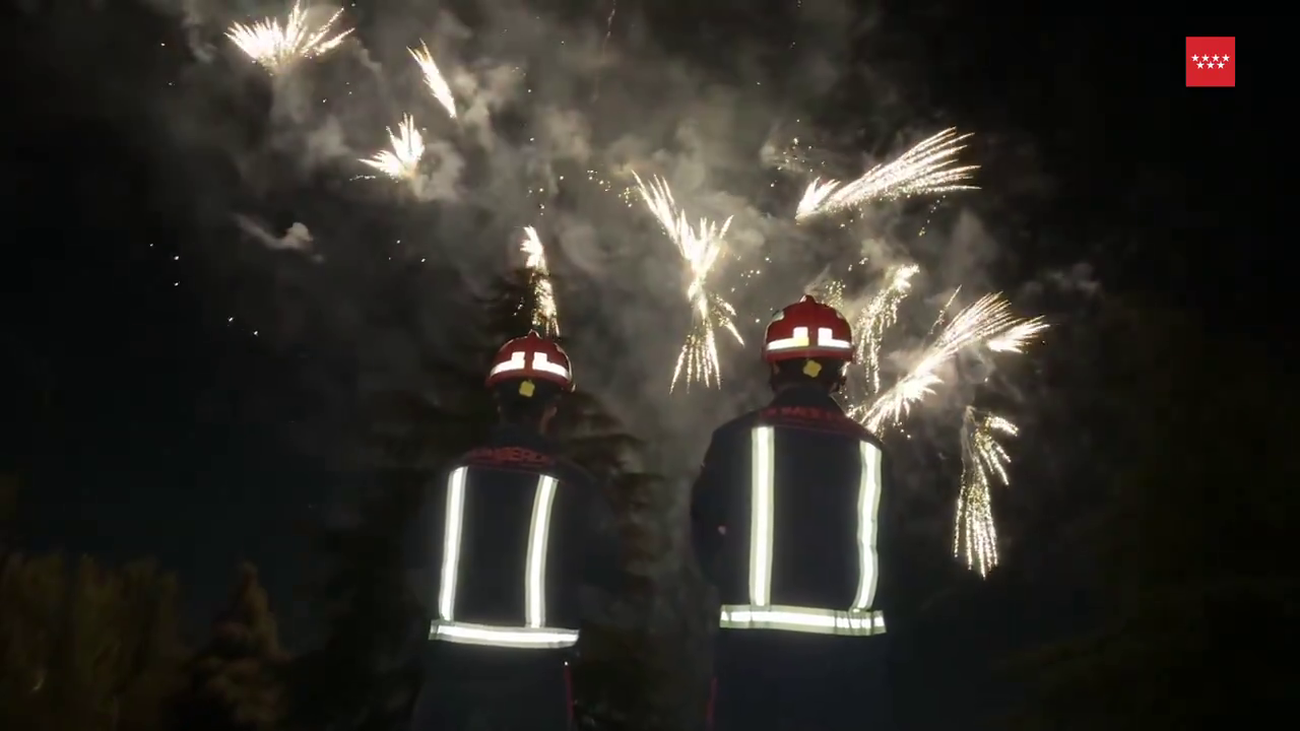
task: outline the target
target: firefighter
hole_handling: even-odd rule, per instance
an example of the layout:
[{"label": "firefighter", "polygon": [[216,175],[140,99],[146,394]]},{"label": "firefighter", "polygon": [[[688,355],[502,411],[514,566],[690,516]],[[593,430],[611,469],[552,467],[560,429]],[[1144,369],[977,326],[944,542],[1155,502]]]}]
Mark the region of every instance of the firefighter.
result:
[{"label": "firefighter", "polygon": [[850,325],[838,311],[807,296],[778,312],[767,327],[763,348],[774,396],[767,406],[734,419],[715,430],[692,494],[692,537],[697,556],[720,601],[720,623],[715,649],[715,678],[709,705],[710,725],[726,731],[743,728],[826,728],[862,724],[861,700],[872,682],[867,676],[880,673],[882,652],[871,636],[884,633],[884,617],[876,606],[878,513],[885,471],[882,443],[843,411],[833,396],[843,385],[855,352]]},{"label": "firefighter", "polygon": [[581,618],[609,594],[617,591],[617,556],[607,529],[611,524],[605,499],[589,474],[561,458],[545,434],[559,399],[574,387],[569,358],[559,345],[532,333],[507,342],[497,353],[485,383],[495,396],[501,420],[487,444],[455,460],[434,487],[426,508],[423,554],[428,568],[429,649],[425,685],[415,709],[412,731],[471,728],[485,723],[492,727],[562,730],[572,724],[572,692],[569,668]]}]

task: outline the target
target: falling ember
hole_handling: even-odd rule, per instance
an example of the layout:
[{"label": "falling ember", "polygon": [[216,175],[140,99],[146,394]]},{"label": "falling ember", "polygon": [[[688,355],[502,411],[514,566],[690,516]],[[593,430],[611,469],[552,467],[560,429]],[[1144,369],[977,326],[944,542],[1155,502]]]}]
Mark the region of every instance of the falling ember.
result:
[{"label": "falling ember", "polygon": [[976,188],[966,182],[978,167],[974,165],[954,166],[954,158],[965,146],[961,144],[970,134],[959,135],[951,127],[919,143],[892,162],[875,166],[857,179],[847,184],[833,180],[823,182],[819,178],[808,185],[797,207],[796,219],[801,220],[885,200]]},{"label": "falling ember", "polygon": [[965,559],[968,566],[984,577],[998,562],[997,533],[991,506],[991,486],[995,481],[1004,485],[1010,483],[1006,469],[1010,461],[1009,455],[998,441],[998,437],[1015,437],[1018,433],[1017,427],[1005,418],[967,407],[964,414],[961,435],[963,469],[959,494],[957,500],[953,544],[954,555]]},{"label": "falling ember", "polygon": [[449,85],[441,73],[425,43],[421,42],[421,49],[407,48],[409,52],[420,68],[423,78],[431,94],[454,120],[457,116],[455,100]]},{"label": "falling ember", "polygon": [[352,33],[352,28],[331,37],[332,28],[344,11],[338,10],[322,25],[314,27],[307,24],[306,13],[296,1],[288,16],[283,22],[268,18],[249,25],[238,23],[232,25],[225,35],[248,56],[274,74],[283,72],[300,59],[318,57],[334,49]]},{"label": "falling ember", "polygon": [[808,293],[820,302],[838,310],[844,308],[846,285],[844,281],[839,279],[828,278],[810,287]]},{"label": "falling ember", "polygon": [[637,191],[648,209],[677,247],[690,272],[691,280],[685,293],[692,310],[692,326],[679,355],[669,389],[674,391],[679,380],[684,379],[688,387],[693,382],[716,388],[721,383],[716,331],[723,328],[741,345],[744,341],[735,325],[736,310],[729,302],[706,288],[706,280],[723,250],[723,242],[732,219],[728,218],[720,224],[702,217],[695,226],[677,206],[666,181],[656,176],[648,184],[634,173]]},{"label": "falling ember", "polygon": [[395,135],[390,127],[389,131],[391,150],[380,151],[370,158],[359,160],[364,164],[391,178],[398,180],[413,180],[418,173],[418,168],[425,151],[425,146],[422,136],[416,127],[412,116],[407,114],[399,125]]},{"label": "falling ember", "polygon": [[533,302],[532,321],[534,326],[549,336],[558,336],[560,332],[557,312],[552,285],[546,260],[544,248],[535,228],[530,226],[524,228],[524,237],[520,243],[520,250],[526,257],[525,268],[529,270]]}]

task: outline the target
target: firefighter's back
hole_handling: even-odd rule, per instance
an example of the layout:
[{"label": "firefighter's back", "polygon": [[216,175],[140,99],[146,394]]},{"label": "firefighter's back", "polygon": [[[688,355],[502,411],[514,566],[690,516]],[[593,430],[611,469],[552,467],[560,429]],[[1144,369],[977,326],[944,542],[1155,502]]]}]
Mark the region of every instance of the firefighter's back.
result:
[{"label": "firefighter's back", "polygon": [[425,687],[413,725],[417,731],[479,723],[507,727],[562,729],[569,714],[567,653],[577,641],[579,622],[577,596],[584,566],[585,504],[595,490],[584,473],[561,459],[540,435],[506,425],[495,432],[490,443],[455,460],[430,495],[433,520],[428,532],[434,584]]},{"label": "firefighter's back", "polygon": [[[566,646],[568,634],[576,633],[575,599],[580,547],[573,543],[582,526],[570,525],[581,511],[577,505],[591,489],[579,471],[555,456],[545,443],[508,434],[489,445],[466,454],[452,466],[442,493],[445,520],[439,550],[442,554],[438,614],[445,626],[474,625],[501,629],[502,645],[527,647],[529,640],[503,631],[553,629],[553,634],[535,633],[537,646]],[[455,642],[454,629],[446,638]]]},{"label": "firefighter's back", "polygon": [[[802,628],[790,612],[805,610],[811,614],[840,612],[840,628],[847,634],[873,634],[875,627],[858,627],[855,619],[843,619],[870,609],[876,582],[876,516],[882,477],[880,442],[845,414],[829,395],[812,389],[792,389],[779,394],[769,406],[743,416],[719,429],[719,441],[727,446],[735,482],[747,489],[733,489],[727,507],[724,570],[718,572],[720,598],[732,611],[735,626],[746,625],[759,606],[781,608],[771,621],[758,620],[751,624],[779,630],[783,620],[790,620],[792,630],[819,631],[817,626]],[[835,625],[821,629],[836,635]]]}]

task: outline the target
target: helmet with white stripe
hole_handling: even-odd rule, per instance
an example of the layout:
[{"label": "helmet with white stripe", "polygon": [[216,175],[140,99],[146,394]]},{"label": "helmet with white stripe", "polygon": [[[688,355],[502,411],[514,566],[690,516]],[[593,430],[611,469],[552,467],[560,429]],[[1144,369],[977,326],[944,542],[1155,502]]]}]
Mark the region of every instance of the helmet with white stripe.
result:
[{"label": "helmet with white stripe", "polygon": [[806,295],[801,300],[778,311],[768,325],[764,341],[763,352],[765,360],[770,363],[796,359],[826,358],[850,362],[854,360],[855,352],[850,324],[836,308],[817,302],[812,296]]},{"label": "helmet with white stripe", "polygon": [[531,331],[525,336],[513,339],[504,344],[497,353],[486,380],[486,387],[491,388],[506,381],[521,380],[540,380],[556,384],[566,391],[572,391],[574,387],[570,359],[559,345]]}]

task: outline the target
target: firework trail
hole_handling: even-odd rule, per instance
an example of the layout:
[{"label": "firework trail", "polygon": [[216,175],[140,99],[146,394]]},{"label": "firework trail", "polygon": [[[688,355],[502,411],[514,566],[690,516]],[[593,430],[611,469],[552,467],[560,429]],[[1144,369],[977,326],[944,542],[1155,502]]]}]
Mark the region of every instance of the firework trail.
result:
[{"label": "firework trail", "polygon": [[418,174],[419,163],[425,153],[425,146],[422,136],[416,127],[412,116],[408,114],[403,119],[396,134],[389,127],[391,150],[382,150],[370,158],[359,160],[364,164],[395,180],[414,181]]},{"label": "firework trail", "polygon": [[911,406],[932,393],[943,381],[938,371],[965,350],[982,345],[998,344],[1003,350],[1019,350],[1027,338],[1026,331],[1040,332],[1047,326],[1040,320],[1025,320],[1014,315],[1007,300],[999,293],[984,296],[960,312],[941,328],[935,341],[925,348],[914,367],[888,389],[878,395],[861,413],[861,422],[874,432],[879,433],[887,426],[897,426],[906,416]]},{"label": "firework trail", "polygon": [[299,0],[294,4],[287,18],[282,22],[270,18],[248,25],[236,23],[227,30],[226,36],[246,54],[273,74],[283,73],[300,59],[319,57],[335,48],[352,33],[352,28],[331,37],[332,28],[344,11],[338,10],[322,25],[314,27],[308,25]]},{"label": "firework trail", "polygon": [[991,487],[995,480],[1004,485],[1010,483],[1006,469],[1011,459],[997,439],[1002,436],[1015,437],[1018,433],[1017,427],[1005,418],[967,407],[964,413],[961,437],[963,465],[953,540],[954,556],[965,558],[968,567],[984,576],[998,563],[997,534],[991,507]]},{"label": "firework trail", "polygon": [[457,119],[455,100],[449,85],[441,73],[433,58],[426,44],[422,40],[420,49],[409,48],[407,49],[420,68],[425,83],[433,97],[446,111],[452,119]]},{"label": "firework trail", "polygon": [[560,334],[557,311],[550,277],[543,246],[535,228],[527,225],[524,229],[524,237],[520,243],[520,250],[526,257],[525,267],[529,272],[533,303],[532,320],[534,326],[544,334],[554,337]]},{"label": "firework trail", "polygon": [[808,185],[796,211],[796,219],[801,220],[885,200],[958,190],[975,189],[965,182],[978,167],[974,165],[954,166],[954,158],[965,146],[961,144],[970,134],[959,135],[951,127],[919,143],[892,162],[876,166],[857,179],[846,184],[833,180],[823,182],[818,178]]},{"label": "firework trail", "polygon": [[606,19],[606,29],[600,47],[597,63],[596,75],[594,80],[592,102],[595,102],[599,97],[601,74],[603,68],[606,50],[612,34],[613,24],[617,10],[617,0],[611,0],[611,4],[610,11]]},{"label": "firework trail", "polygon": [[[1022,353],[1029,340],[1049,327],[1041,317],[1021,318],[1012,314],[1009,303],[999,294],[986,295],[948,320],[947,314],[960,291],[954,292],[936,318],[927,337],[934,341],[924,349],[911,369],[884,391],[881,387],[881,354],[885,335],[897,324],[899,306],[911,290],[911,281],[920,268],[909,263],[889,271],[881,288],[860,307],[853,318],[859,364],[851,372],[848,414],[879,435],[888,427],[900,427],[911,407],[932,393],[944,381],[938,372],[963,352],[979,346],[996,353]],[[983,576],[997,563],[996,531],[990,505],[989,488],[995,479],[1007,484],[1005,468],[1010,459],[996,438],[1017,435],[1017,428],[1005,418],[967,408],[962,427],[963,470],[954,526],[954,552]],[[837,279],[814,286],[834,290]]]},{"label": "firework trail", "polygon": [[720,385],[720,371],[716,331],[723,328],[741,345],[744,341],[735,325],[736,312],[733,306],[720,296],[706,288],[706,280],[723,250],[723,241],[732,219],[728,218],[720,224],[702,217],[694,227],[684,213],[678,209],[666,181],[657,176],[648,184],[633,172],[640,197],[678,249],[689,269],[691,278],[686,294],[692,308],[692,326],[678,357],[669,390],[674,390],[679,380],[684,378],[687,385],[693,382],[715,387]]},{"label": "firework trail", "polygon": [[881,387],[880,378],[880,356],[885,334],[897,321],[899,306],[910,290],[912,277],[920,270],[918,266],[911,264],[895,268],[888,276],[886,284],[871,298],[854,319],[854,329],[858,337],[857,352],[870,393],[878,393]]}]

